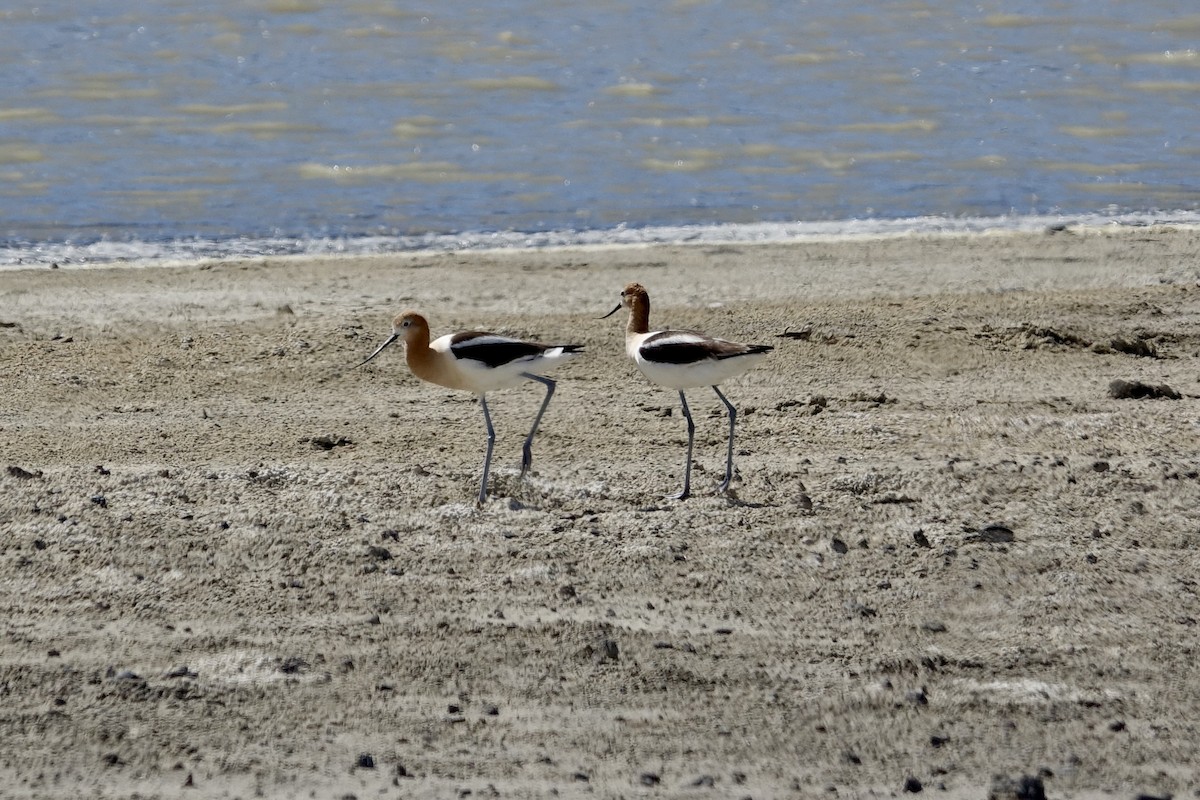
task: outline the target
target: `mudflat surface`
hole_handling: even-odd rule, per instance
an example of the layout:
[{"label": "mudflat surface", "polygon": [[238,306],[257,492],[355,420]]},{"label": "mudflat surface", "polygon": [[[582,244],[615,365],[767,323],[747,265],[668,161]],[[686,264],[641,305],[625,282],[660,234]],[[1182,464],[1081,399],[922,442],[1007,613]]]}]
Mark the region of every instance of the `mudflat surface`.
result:
[{"label": "mudflat surface", "polygon": [[[1200,237],[1194,231],[1145,228],[706,247],[663,246],[4,272],[0,277],[0,453],[0,796],[20,797],[202,797],[621,796],[689,797],[900,796],[919,788],[933,796],[986,797],[997,777],[1039,779],[1050,797],[1191,796],[1200,755],[1200,680],[1196,679],[1200,578]],[[473,504],[485,441],[478,402],[412,378],[398,346],[357,370],[404,307],[425,312],[435,335],[468,328],[585,345],[588,353],[553,373],[560,383],[534,447],[533,475],[518,480],[519,447],[543,393],[535,383],[488,397],[498,432],[490,502]],[[599,321],[631,279],[650,289],[652,326],[692,328],[777,348],[762,365],[723,387],[739,412],[735,491],[717,497],[728,424],[712,391],[688,393],[697,425],[693,499],[662,500],[680,486],[686,434],[674,391],[648,384],[623,354],[624,315]],[[1114,379],[1163,388],[1177,398],[1112,397]]]}]

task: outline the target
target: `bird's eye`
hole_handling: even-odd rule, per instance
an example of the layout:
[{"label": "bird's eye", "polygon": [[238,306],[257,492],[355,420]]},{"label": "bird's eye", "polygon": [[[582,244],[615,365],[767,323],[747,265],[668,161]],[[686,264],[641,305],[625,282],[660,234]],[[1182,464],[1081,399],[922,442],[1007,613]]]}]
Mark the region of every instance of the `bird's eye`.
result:
[{"label": "bird's eye", "polygon": [[410,320],[404,320],[402,323],[402,327],[406,328],[410,326],[411,322]]}]

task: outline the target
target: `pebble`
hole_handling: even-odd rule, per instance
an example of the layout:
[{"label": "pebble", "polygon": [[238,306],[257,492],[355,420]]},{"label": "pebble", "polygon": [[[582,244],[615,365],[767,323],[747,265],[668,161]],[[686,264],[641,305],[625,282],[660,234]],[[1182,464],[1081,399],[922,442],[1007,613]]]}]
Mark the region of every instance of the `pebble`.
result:
[{"label": "pebble", "polygon": [[993,780],[992,786],[988,794],[988,800],[1045,800],[1044,786],[1041,779],[1034,776],[1025,775],[1018,778],[1012,778],[1005,776],[996,776]]},{"label": "pebble", "polygon": [[1014,531],[1006,526],[999,524],[993,523],[987,525],[980,529],[971,536],[967,537],[969,541],[988,543],[1010,543],[1015,541],[1015,535]]},{"label": "pebble", "polygon": [[1181,398],[1181,394],[1170,386],[1165,384],[1152,385],[1138,381],[1128,381],[1117,379],[1111,382],[1108,389],[1109,396],[1115,399],[1157,399],[1161,398],[1177,400]]},{"label": "pebble", "polygon": [[597,647],[594,652],[594,660],[598,663],[603,663],[607,661],[619,662],[619,647],[617,641],[610,639],[604,639],[599,642]]},{"label": "pebble", "polygon": [[393,555],[388,548],[376,545],[368,545],[366,548],[366,555],[370,558],[377,561],[389,561],[393,559]]}]

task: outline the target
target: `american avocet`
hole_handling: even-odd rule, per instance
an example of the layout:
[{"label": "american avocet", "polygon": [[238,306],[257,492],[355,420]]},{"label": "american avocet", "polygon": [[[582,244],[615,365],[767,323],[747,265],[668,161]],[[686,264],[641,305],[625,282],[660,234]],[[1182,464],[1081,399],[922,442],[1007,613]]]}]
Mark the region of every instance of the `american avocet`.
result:
[{"label": "american avocet", "polygon": [[536,381],[546,386],[546,394],[523,446],[521,476],[525,476],[532,463],[532,441],[555,390],[556,382],[544,376],[544,372],[580,353],[582,345],[553,345],[524,341],[491,333],[468,331],[445,335],[431,342],[428,322],[421,314],[409,310],[394,318],[392,335],[358,366],[365,364],[398,339],[404,339],[408,367],[418,378],[450,389],[470,391],[479,396],[487,431],[487,446],[478,498],[481,505],[485,500],[495,435],[486,400],[485,392],[515,386],[526,380]]},{"label": "american avocet", "polygon": [[688,434],[687,457],[682,491],[670,497],[685,500],[690,494],[690,478],[695,428],[683,389],[711,386],[729,411],[729,436],[725,475],[718,487],[719,492],[727,491],[732,480],[734,432],[736,420],[736,410],[719,389],[718,384],[745,371],[775,348],[771,346],[735,343],[693,331],[681,330],[649,331],[650,302],[646,289],[638,283],[631,283],[621,292],[621,302],[604,319],[626,306],[630,310],[625,349],[643,374],[655,383],[678,390],[684,417],[687,421]]}]

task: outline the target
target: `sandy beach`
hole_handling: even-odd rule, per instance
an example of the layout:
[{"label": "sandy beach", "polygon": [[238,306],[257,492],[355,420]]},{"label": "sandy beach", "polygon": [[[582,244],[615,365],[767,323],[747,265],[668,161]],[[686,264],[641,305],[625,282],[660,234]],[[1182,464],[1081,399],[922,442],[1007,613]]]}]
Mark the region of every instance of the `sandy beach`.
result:
[{"label": "sandy beach", "polygon": [[[24,270],[0,272],[0,490],[0,798],[728,797],[1036,797],[1194,796],[1200,759],[1200,232],[1175,228],[1069,228],[1037,234],[924,235],[759,245],[618,247]],[[497,431],[490,502],[473,504],[486,439],[477,400],[414,379],[398,346],[353,370],[389,333],[391,316],[408,307],[426,314],[435,335],[471,328],[586,346],[586,354],[553,373],[559,386],[534,445],[533,474],[519,480],[520,445],[543,394],[536,383],[488,396]],[[624,313],[601,321],[633,279],[649,288],[652,326],[692,328],[777,348],[761,366],[723,386],[739,412],[734,491],[718,497],[727,421],[711,390],[688,393],[697,426],[693,499],[662,500],[681,484],[686,432],[674,391],[649,384],[624,355]],[[1140,382],[1163,397],[1113,397],[1112,381]]]}]

